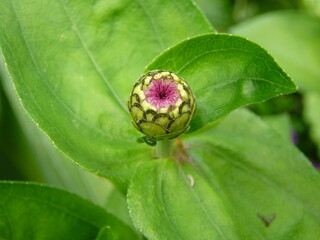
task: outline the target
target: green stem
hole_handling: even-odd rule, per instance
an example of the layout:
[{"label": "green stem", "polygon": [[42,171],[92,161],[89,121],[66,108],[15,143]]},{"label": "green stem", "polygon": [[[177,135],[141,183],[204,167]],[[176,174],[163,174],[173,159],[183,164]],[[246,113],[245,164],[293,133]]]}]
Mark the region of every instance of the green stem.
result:
[{"label": "green stem", "polygon": [[171,140],[161,140],[163,141],[158,141],[155,149],[156,157],[159,158],[165,158],[170,157],[172,153],[172,149],[173,141]]}]

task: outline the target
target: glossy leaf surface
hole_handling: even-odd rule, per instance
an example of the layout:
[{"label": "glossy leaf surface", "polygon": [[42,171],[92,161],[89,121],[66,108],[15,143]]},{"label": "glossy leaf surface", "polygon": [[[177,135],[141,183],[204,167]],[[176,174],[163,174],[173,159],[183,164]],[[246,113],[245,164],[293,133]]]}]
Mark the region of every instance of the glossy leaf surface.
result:
[{"label": "glossy leaf surface", "polygon": [[195,136],[187,135],[184,141],[185,147],[189,154],[192,167],[188,164],[178,165],[171,160],[159,160],[141,166],[129,189],[129,206],[134,222],[149,239],[244,239],[285,240],[301,239],[312,240],[320,238],[320,231],[317,226],[320,220],[320,208],[318,203],[320,199],[320,176],[314,169],[309,162],[292,144],[285,140],[279,133],[256,116],[247,110],[237,110],[232,113],[222,122],[212,130]]},{"label": "glossy leaf surface", "polygon": [[[240,239],[237,233],[240,224],[234,221],[229,212],[228,207],[216,190],[210,186],[206,180],[201,176],[191,166],[179,166],[170,159],[166,160],[162,159],[145,164],[139,169],[130,186],[128,196],[128,201],[130,212],[136,225],[150,240],[157,239],[175,239],[179,240],[204,239],[220,239],[224,240],[231,239],[233,240]],[[245,235],[241,235],[246,239],[252,239]]]},{"label": "glossy leaf surface", "polygon": [[126,102],[133,84],[142,72],[144,67],[157,55],[170,46],[190,36],[213,31],[211,27],[191,1],[146,1],[136,0],[94,1],[68,0],[49,1],[1,0],[0,23],[0,43],[5,60],[16,89],[26,110],[37,124],[44,130],[60,149],[80,164],[100,175],[111,177],[124,184],[131,175],[138,163],[150,158],[151,152],[146,145],[135,143],[139,133],[131,126],[129,115],[126,108]]},{"label": "glossy leaf surface", "polygon": [[[20,172],[24,174],[25,178],[24,180],[40,182],[74,193],[100,206],[123,222],[132,227],[132,225],[127,208],[124,194],[121,194],[119,190],[109,181],[81,168],[61,153],[50,141],[47,137],[26,114],[19,101],[17,94],[14,89],[4,69],[0,73],[2,76],[2,86],[9,103],[5,106],[6,112],[2,127],[6,131],[0,131],[3,135],[0,141],[0,153],[12,152],[12,156],[10,160],[15,160],[14,166],[19,167]],[[12,175],[9,169],[5,166],[6,160],[1,157],[0,177],[9,181],[8,176]],[[19,180],[15,175],[14,180]],[[9,110],[11,106],[13,113]],[[37,178],[38,174],[42,178]],[[0,64],[0,71],[2,66]]]},{"label": "glossy leaf surface", "polygon": [[[189,151],[194,160],[199,166],[204,177],[214,186],[219,186],[222,196],[233,208],[233,212],[241,221],[245,221],[248,227],[257,232],[265,239],[279,240],[300,239],[312,240],[320,237],[320,232],[317,226],[320,219],[320,209],[317,203],[320,199],[320,176],[311,165],[308,159],[301,154],[292,144],[284,140],[280,134],[257,117],[247,111],[241,110],[233,113],[223,122],[206,135],[188,139]],[[268,227],[264,221],[274,217]]]},{"label": "glossy leaf surface", "polygon": [[221,117],[227,114],[233,110],[243,105],[260,102],[279,95],[291,93],[296,91],[296,87],[290,79],[275,62],[271,56],[266,51],[256,44],[240,37],[224,34],[209,34],[207,35],[199,36],[182,42],[173,47],[162,54],[149,65],[146,70],[157,69],[163,69],[171,71],[184,78],[190,86],[197,100],[197,104],[198,108],[195,116],[191,123],[191,131],[196,130]]}]

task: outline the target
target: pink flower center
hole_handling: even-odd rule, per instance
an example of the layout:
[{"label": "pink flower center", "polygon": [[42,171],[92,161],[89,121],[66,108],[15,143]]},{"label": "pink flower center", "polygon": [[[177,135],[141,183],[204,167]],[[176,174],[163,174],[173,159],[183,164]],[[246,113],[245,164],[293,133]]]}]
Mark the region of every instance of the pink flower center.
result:
[{"label": "pink flower center", "polygon": [[157,80],[153,80],[145,91],[146,99],[146,101],[154,106],[159,110],[159,109],[171,106],[175,106],[175,105],[177,101],[181,97],[177,89],[177,83],[172,80],[167,80],[159,79]]}]

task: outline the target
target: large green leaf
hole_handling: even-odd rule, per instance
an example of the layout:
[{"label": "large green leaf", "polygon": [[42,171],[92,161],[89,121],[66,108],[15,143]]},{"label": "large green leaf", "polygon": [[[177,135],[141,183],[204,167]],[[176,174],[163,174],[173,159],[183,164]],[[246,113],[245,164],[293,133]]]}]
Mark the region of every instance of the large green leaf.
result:
[{"label": "large green leaf", "polygon": [[246,37],[260,44],[268,50],[275,58],[280,65],[293,79],[302,90],[320,91],[319,77],[320,73],[320,22],[319,18],[305,12],[293,11],[278,11],[280,12],[271,13],[260,16],[244,22],[236,26],[231,29],[232,32]]},{"label": "large green leaf", "polygon": [[[318,226],[320,219],[320,207],[318,203],[320,199],[320,176],[311,165],[308,159],[301,154],[293,145],[283,140],[281,135],[251,113],[243,110],[234,112],[224,122],[208,133],[188,139],[186,144],[191,148],[189,152],[202,175],[214,186],[219,186],[220,193],[233,208],[233,212],[241,221],[245,221],[253,230],[259,232],[265,239],[276,240],[285,240],[298,239],[311,240],[320,238],[320,230]],[[268,218],[275,214],[275,220],[266,228],[258,215]]]},{"label": "large green leaf", "polygon": [[295,239],[312,240],[320,238],[319,222],[320,218],[320,176],[313,168],[305,157],[288,141],[284,141],[282,136],[276,131],[247,110],[237,110],[232,113],[221,123],[212,130],[205,133],[184,136],[185,148],[189,154],[191,166],[187,163],[177,165],[173,160],[159,160],[141,166],[129,189],[128,199],[132,217],[137,227],[142,229],[143,233],[151,239],[253,239],[276,240],[291,240]]},{"label": "large green leaf", "polygon": [[114,178],[119,182],[126,182],[139,162],[150,158],[151,153],[147,145],[136,145],[137,131],[131,126],[130,119],[125,106],[131,87],[143,71],[144,66],[165,49],[183,39],[202,33],[214,31],[190,0],[173,1],[169,0],[119,0],[109,1],[103,0],[93,1],[71,0],[44,1],[30,0],[1,0],[0,20],[0,44],[10,74],[23,105],[32,118],[48,135],[60,149],[80,164],[98,174]]},{"label": "large green leaf", "polygon": [[208,34],[183,41],[162,54],[149,65],[146,70],[157,69],[163,69],[172,71],[184,78],[189,84],[197,99],[197,111],[195,116],[191,123],[191,131],[198,129],[215,120],[227,114],[231,111],[243,105],[259,102],[283,94],[287,94],[296,91],[296,86],[274,61],[272,57],[263,49],[258,45],[243,38],[226,34]]},{"label": "large green leaf", "polygon": [[[39,181],[72,192],[101,206],[121,220],[126,224],[131,225],[131,221],[128,213],[125,196],[118,191],[107,179],[99,177],[89,172],[85,171],[73,162],[69,161],[49,140],[25,113],[13,88],[4,71],[0,71],[0,76],[3,72],[3,89],[11,105],[6,102],[6,115],[3,122],[0,119],[1,134],[6,133],[0,137],[0,153],[10,153],[10,159],[8,156],[8,162],[12,163],[27,180]],[[1,158],[0,176],[7,180],[11,179],[18,180],[18,176],[12,176],[12,171],[6,167],[5,156]],[[16,116],[10,111],[10,106]]]},{"label": "large green leaf", "polygon": [[108,226],[113,232],[114,239],[138,239],[134,232],[111,215],[107,214],[104,210],[77,196],[61,190],[41,185],[12,182],[0,182],[0,239],[20,240],[31,239],[44,239],[48,240],[52,239],[63,239],[70,240],[72,239],[81,240],[95,239],[102,228]]},{"label": "large green leaf", "polygon": [[242,232],[238,233],[241,223],[234,220],[229,212],[229,207],[213,187],[189,165],[177,165],[174,161],[161,159],[143,165],[138,170],[129,188],[128,197],[128,203],[130,211],[137,228],[141,229],[148,239],[153,240],[173,239],[177,240],[212,239],[231,240],[242,239],[259,239],[250,237],[249,235]]},{"label": "large green leaf", "polygon": [[319,109],[320,103],[320,93],[305,93],[304,98],[304,109],[303,113],[306,120],[310,125],[310,135],[313,140],[314,140],[318,147],[318,155],[320,158],[320,113]]}]

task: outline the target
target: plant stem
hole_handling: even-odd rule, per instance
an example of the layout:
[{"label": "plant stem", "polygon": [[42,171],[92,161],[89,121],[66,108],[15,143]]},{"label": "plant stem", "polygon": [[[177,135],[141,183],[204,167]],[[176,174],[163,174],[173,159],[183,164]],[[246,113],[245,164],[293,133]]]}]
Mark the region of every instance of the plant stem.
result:
[{"label": "plant stem", "polygon": [[163,141],[158,141],[155,149],[156,157],[159,158],[165,158],[170,157],[172,153],[172,149],[173,141],[171,140],[161,140]]}]

